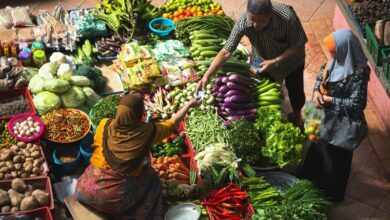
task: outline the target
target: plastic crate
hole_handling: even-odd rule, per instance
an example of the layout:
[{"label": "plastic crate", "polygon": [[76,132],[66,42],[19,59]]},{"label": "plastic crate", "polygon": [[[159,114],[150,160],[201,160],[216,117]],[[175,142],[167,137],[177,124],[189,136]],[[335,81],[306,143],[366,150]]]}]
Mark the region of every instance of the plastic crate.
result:
[{"label": "plastic crate", "polygon": [[[46,177],[27,178],[23,179],[25,183],[31,185],[36,189],[41,189],[48,193],[50,198],[50,200],[48,208],[50,209],[54,209],[54,203],[52,187],[51,183],[50,178],[46,176]],[[0,189],[7,191],[11,188],[11,184],[12,180],[6,180],[4,181],[0,181]],[[40,207],[36,209],[21,211],[24,212],[31,211],[35,211],[43,207]],[[10,213],[2,213],[2,215],[8,215],[12,213]]]},{"label": "plastic crate", "polygon": [[[381,50],[386,49],[390,49],[390,46],[387,46],[380,44],[376,38],[375,33],[375,21],[371,22],[367,22],[365,26],[366,38],[367,42],[366,40],[367,47],[376,65],[381,66],[382,62],[382,59]],[[390,19],[386,19],[383,21],[387,21],[390,20]]]},{"label": "plastic crate", "polygon": [[[390,63],[385,62],[384,61],[382,66],[383,68],[383,72],[385,79],[388,82],[386,83],[390,83]],[[381,51],[382,59],[383,60],[388,59],[388,58],[390,54],[390,48],[388,49],[384,49]]]},{"label": "plastic crate", "polygon": [[[33,103],[31,94],[27,87],[23,87],[25,88],[11,89],[10,89],[1,93],[0,94],[0,100],[6,99],[9,98],[13,98],[18,97],[22,98],[27,101],[28,104],[30,108],[30,111],[24,113],[30,113],[36,115],[36,111]],[[12,116],[8,117],[0,117],[0,120],[4,120],[8,121]]]},{"label": "plastic crate", "polygon": [[[32,219],[39,218],[43,220],[53,220],[53,218],[49,208],[47,207],[43,207],[41,208],[36,209],[32,210],[24,211],[17,212],[17,214],[23,214],[27,215]],[[3,214],[3,213],[0,215],[5,216],[12,216],[16,214],[14,213],[9,213]]]}]

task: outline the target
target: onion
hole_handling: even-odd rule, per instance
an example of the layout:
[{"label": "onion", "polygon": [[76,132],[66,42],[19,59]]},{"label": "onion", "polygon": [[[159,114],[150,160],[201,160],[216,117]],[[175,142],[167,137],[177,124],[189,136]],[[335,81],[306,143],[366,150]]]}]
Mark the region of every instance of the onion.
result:
[{"label": "onion", "polygon": [[38,132],[40,132],[40,127],[35,127],[35,131]]},{"label": "onion", "polygon": [[34,123],[33,121],[28,121],[28,126],[31,127],[35,124]]},{"label": "onion", "polygon": [[30,131],[26,131],[26,136],[31,136],[31,132]]},{"label": "onion", "polygon": [[29,130],[30,132],[34,132],[35,130],[35,128],[34,127],[30,127]]},{"label": "onion", "polygon": [[29,129],[29,127],[27,125],[23,127],[24,132],[25,131],[28,131]]},{"label": "onion", "polygon": [[39,122],[36,122],[32,125],[35,127],[40,126]]},{"label": "onion", "polygon": [[33,119],[31,116],[27,118],[27,121],[32,121]]}]

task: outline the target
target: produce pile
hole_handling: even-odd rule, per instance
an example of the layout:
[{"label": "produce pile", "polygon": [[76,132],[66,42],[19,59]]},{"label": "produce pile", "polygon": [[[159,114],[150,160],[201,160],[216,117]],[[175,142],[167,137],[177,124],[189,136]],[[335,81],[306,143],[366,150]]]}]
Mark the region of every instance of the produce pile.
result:
[{"label": "produce pile", "polygon": [[189,18],[195,16],[205,16],[215,14],[222,16],[225,15],[223,11],[220,4],[211,0],[199,1],[182,0],[178,1],[174,0],[169,0],[163,5],[163,9],[166,13],[163,14],[163,17],[171,19],[176,22],[181,20],[185,18]]},{"label": "produce pile", "polygon": [[46,138],[52,141],[62,143],[69,143],[74,142],[85,136],[90,129],[91,124],[89,119],[87,115],[76,109],[63,108],[61,109],[55,110],[42,116],[42,121],[44,122],[46,129],[45,134]]},{"label": "produce pile", "polygon": [[11,117],[16,114],[22,113],[26,113],[30,112],[30,107],[27,101],[22,97],[12,97],[14,98],[9,98],[0,101],[0,118],[7,117]]},{"label": "produce pile", "polygon": [[92,108],[90,112],[90,117],[93,127],[97,127],[100,121],[105,118],[112,118],[116,115],[117,105],[118,105],[120,100],[120,96],[118,95],[111,95],[106,97],[105,97],[98,101]]},{"label": "produce pile", "polygon": [[5,146],[0,149],[0,180],[8,180],[19,177],[24,178],[35,177],[43,174],[44,168],[42,165],[45,161],[43,156],[41,153],[41,146],[37,144],[26,143],[22,142],[18,142],[15,144]]},{"label": "produce pile", "polygon": [[356,0],[358,1],[353,1],[349,7],[359,23],[362,28],[365,26],[365,23],[374,21],[386,18],[389,14],[390,8],[390,1],[388,0]]},{"label": "produce pile", "polygon": [[14,124],[11,131],[19,138],[31,138],[39,134],[43,128],[39,122],[35,119],[30,116],[25,119],[19,121]]},{"label": "produce pile", "polygon": [[5,147],[7,147],[13,144],[16,144],[17,142],[17,141],[10,133],[8,129],[8,123],[6,121],[2,120],[0,120],[0,148]]},{"label": "produce pile", "polygon": [[39,207],[48,206],[50,202],[50,198],[49,193],[42,189],[38,189],[31,185],[26,184],[23,180],[19,178],[14,178],[11,183],[11,189],[8,190],[8,192],[3,189],[0,189],[0,197],[1,199],[0,204],[2,207],[1,212],[4,213],[22,211],[34,209]]},{"label": "produce pile", "polygon": [[180,155],[184,153],[187,148],[186,144],[183,138],[184,134],[185,133],[179,133],[181,134],[174,133],[160,143],[155,144],[151,149],[153,158],[154,157],[160,157],[169,156]]}]

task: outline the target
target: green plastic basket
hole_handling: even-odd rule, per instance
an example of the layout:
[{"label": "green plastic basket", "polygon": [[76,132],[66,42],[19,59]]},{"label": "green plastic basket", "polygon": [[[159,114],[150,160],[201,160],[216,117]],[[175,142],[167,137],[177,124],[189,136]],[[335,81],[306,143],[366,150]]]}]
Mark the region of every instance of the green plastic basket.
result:
[{"label": "green plastic basket", "polygon": [[[383,67],[383,73],[385,78],[388,83],[390,83],[390,63],[383,62],[382,69]],[[382,60],[386,59],[390,54],[390,48],[386,49],[382,49],[381,52],[381,56]]]},{"label": "green plastic basket", "polygon": [[[382,62],[381,50],[386,49],[390,49],[390,46],[387,46],[380,44],[376,38],[375,33],[375,21],[371,22],[367,22],[365,26],[367,45],[367,47],[376,65],[381,66]],[[387,21],[390,20],[390,19],[386,19],[383,21]]]}]

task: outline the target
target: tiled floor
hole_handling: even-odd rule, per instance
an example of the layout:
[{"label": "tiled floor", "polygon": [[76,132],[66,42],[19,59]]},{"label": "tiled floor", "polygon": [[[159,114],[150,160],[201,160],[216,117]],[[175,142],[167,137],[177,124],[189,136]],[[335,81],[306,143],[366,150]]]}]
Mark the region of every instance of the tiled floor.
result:
[{"label": "tiled floor", "polygon": [[[390,219],[390,185],[387,181],[388,171],[390,171],[390,142],[389,137],[384,136],[384,132],[377,118],[368,104],[366,111],[366,116],[369,126],[369,135],[362,144],[354,153],[351,173],[345,201],[336,205],[329,213],[329,219],[334,220],[385,219]],[[306,54],[307,52],[305,75],[305,90],[308,99],[310,99],[316,74],[320,67],[330,57],[323,49],[322,39],[332,31],[333,12],[335,4],[335,0],[273,0],[292,5],[300,18],[309,40],[306,46]],[[0,7],[7,5],[29,5],[31,10],[35,13],[42,9],[47,9],[51,11],[59,1],[65,9],[70,9],[79,7],[86,8],[94,7],[98,0],[0,0]],[[226,14],[234,18],[238,18],[246,8],[246,0],[214,0],[221,3]],[[153,3],[157,5],[162,5],[167,0],[154,0]],[[247,45],[249,42],[242,42]]]}]

